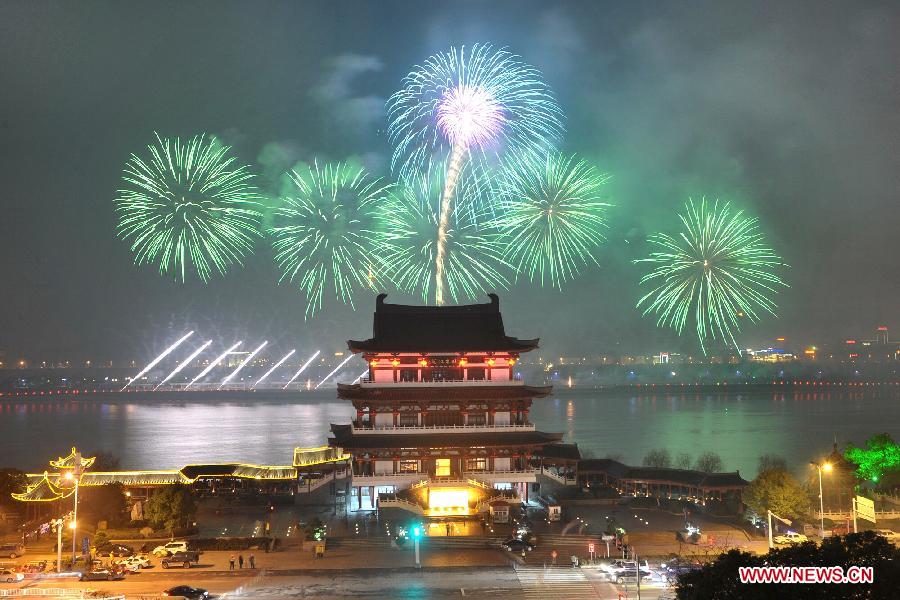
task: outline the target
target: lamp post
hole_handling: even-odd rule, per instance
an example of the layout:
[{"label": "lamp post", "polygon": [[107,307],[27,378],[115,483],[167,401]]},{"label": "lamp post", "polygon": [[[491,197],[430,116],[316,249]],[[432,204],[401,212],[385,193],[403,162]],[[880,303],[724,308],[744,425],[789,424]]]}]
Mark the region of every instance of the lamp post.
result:
[{"label": "lamp post", "polygon": [[820,505],[820,536],[823,540],[825,536],[824,529],[824,507],[823,498],[822,475],[822,471],[830,472],[832,469],[831,463],[827,462],[821,463],[811,462],[811,465],[815,466],[818,472],[819,493]]},{"label": "lamp post", "polygon": [[77,518],[78,496],[80,478],[83,471],[80,451],[75,453],[75,465],[73,470],[65,472],[65,479],[69,481],[74,481],[74,498],[73,519],[71,523],[72,535],[72,564],[74,565],[76,560],[77,528]]}]

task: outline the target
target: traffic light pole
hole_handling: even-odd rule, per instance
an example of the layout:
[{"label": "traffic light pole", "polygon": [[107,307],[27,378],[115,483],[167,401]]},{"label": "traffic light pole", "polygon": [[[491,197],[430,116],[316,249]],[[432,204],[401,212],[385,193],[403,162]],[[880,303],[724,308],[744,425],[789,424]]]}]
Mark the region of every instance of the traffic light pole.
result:
[{"label": "traffic light pole", "polygon": [[417,568],[421,567],[420,561],[419,542],[419,538],[420,537],[416,536],[414,541],[415,555],[415,563]]}]

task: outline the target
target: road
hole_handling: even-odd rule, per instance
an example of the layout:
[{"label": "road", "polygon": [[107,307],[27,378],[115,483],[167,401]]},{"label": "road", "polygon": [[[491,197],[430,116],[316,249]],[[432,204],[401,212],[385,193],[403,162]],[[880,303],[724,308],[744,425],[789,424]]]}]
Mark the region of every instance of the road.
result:
[{"label": "road", "polygon": [[[597,571],[567,567],[550,568],[520,566],[513,567],[459,568],[422,568],[323,570],[302,572],[282,571],[273,572],[175,571],[144,572],[116,582],[79,582],[73,578],[33,580],[14,586],[3,584],[0,588],[27,587],[90,589],[135,599],[157,597],[163,590],[176,585],[185,584],[204,588],[221,598],[313,598],[324,600],[343,598],[389,599],[398,598],[432,599],[459,598],[521,599],[528,598],[553,600],[576,599],[618,600],[625,588],[608,583]],[[661,589],[647,586],[642,591],[642,599],[653,600],[660,597]],[[627,598],[636,598],[633,585]]]}]

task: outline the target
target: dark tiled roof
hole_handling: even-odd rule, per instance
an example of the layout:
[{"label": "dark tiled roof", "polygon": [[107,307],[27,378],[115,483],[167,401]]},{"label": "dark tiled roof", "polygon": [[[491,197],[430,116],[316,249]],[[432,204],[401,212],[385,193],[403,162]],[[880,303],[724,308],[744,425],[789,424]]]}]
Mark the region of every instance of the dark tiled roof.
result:
[{"label": "dark tiled roof", "polygon": [[385,303],[386,294],[380,294],[377,299],[373,325],[373,337],[363,341],[351,340],[347,343],[352,352],[473,352],[496,351],[526,352],[537,348],[539,339],[521,340],[506,336],[499,308],[499,297],[490,293],[491,303],[455,306],[417,306],[390,304]]},{"label": "dark tiled roof", "polygon": [[443,385],[439,383],[432,386],[410,385],[399,384],[395,386],[381,387],[356,384],[344,384],[338,383],[338,398],[353,400],[415,401],[444,400],[479,400],[486,399],[523,400],[548,396],[552,391],[552,386],[502,385],[480,385],[476,384],[465,386]]},{"label": "dark tiled roof", "polygon": [[611,459],[590,459],[580,461],[578,465],[578,473],[605,473],[617,479],[639,482],[671,482],[676,484],[702,488],[733,487],[743,487],[749,483],[740,476],[739,472],[713,473],[706,473],[698,471],[667,468],[647,467],[632,467]]},{"label": "dark tiled roof", "polygon": [[629,467],[617,461],[610,459],[581,459],[578,464],[578,473],[604,473],[617,478],[621,478],[628,471]]},{"label": "dark tiled roof", "polygon": [[549,433],[534,431],[519,432],[465,433],[444,433],[440,432],[428,433],[393,434],[354,434],[349,425],[333,425],[331,427],[334,436],[329,443],[347,450],[365,448],[412,448],[485,446],[492,447],[545,445],[557,442],[562,438],[563,433]]},{"label": "dark tiled roof", "polygon": [[579,460],[581,457],[578,449],[577,444],[567,444],[557,443],[544,446],[540,453],[541,457],[569,460]]}]

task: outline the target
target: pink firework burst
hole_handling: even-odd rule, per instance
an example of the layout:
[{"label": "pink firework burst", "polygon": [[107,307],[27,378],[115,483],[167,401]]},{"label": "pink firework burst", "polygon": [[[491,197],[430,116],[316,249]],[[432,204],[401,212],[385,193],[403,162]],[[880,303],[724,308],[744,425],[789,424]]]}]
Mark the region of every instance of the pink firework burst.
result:
[{"label": "pink firework burst", "polygon": [[485,148],[495,143],[502,133],[506,120],[502,105],[489,92],[477,87],[460,84],[445,91],[437,107],[437,125],[453,147],[468,148],[474,145]]}]

